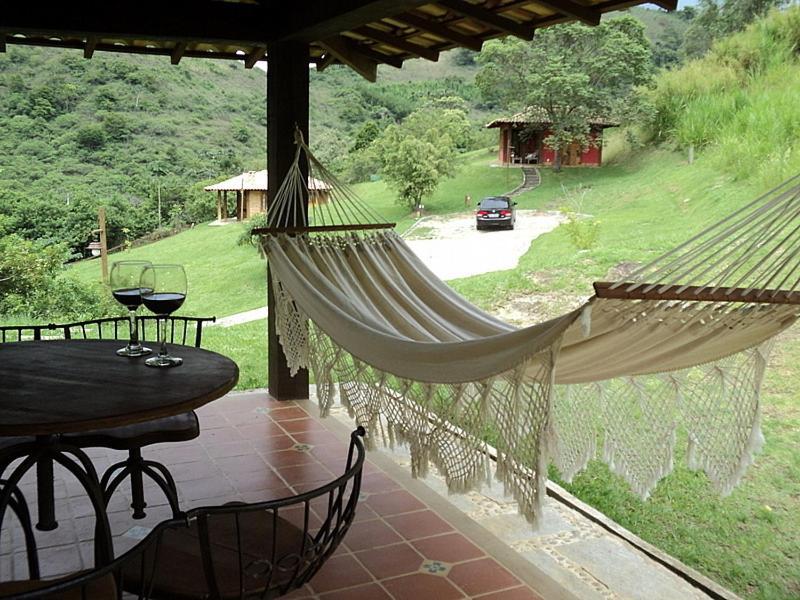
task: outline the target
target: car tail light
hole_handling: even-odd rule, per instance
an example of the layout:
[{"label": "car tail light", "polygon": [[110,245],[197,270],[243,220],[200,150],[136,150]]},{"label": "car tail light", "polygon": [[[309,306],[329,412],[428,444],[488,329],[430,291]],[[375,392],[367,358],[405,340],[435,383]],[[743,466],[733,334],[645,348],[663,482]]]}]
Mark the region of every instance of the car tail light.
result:
[{"label": "car tail light", "polygon": [[509,210],[501,210],[500,213],[501,216],[509,216],[511,215],[511,211]]},{"label": "car tail light", "polygon": [[483,210],[478,210],[476,214],[480,216],[484,216],[490,213],[487,212],[489,211]]}]

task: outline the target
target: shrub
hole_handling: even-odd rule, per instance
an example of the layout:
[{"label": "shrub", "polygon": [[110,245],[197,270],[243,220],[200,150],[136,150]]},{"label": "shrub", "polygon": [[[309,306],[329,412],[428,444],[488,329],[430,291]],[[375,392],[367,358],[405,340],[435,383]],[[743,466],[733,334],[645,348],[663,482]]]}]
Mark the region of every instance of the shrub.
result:
[{"label": "shrub", "polygon": [[568,191],[562,188],[567,203],[559,209],[565,216],[567,220],[562,226],[573,245],[579,250],[590,250],[596,245],[599,233],[600,222],[589,215],[583,214],[582,209],[587,191],[583,186],[579,186],[573,190]]}]

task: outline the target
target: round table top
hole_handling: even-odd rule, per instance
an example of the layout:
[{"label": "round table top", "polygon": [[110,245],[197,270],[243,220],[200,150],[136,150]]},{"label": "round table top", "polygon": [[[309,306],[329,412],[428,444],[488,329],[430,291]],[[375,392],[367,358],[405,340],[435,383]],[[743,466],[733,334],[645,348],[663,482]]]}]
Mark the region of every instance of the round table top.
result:
[{"label": "round table top", "polygon": [[[125,341],[77,340],[53,340],[0,344],[0,436],[40,435],[77,432],[132,424],[178,414],[194,409],[222,396],[235,386],[239,374],[237,365],[227,357],[204,349],[168,344],[169,353],[184,358],[183,365],[171,368],[151,368],[144,364],[145,358],[128,358],[116,356],[115,351],[124,345]],[[154,349],[159,346],[149,343]]]}]

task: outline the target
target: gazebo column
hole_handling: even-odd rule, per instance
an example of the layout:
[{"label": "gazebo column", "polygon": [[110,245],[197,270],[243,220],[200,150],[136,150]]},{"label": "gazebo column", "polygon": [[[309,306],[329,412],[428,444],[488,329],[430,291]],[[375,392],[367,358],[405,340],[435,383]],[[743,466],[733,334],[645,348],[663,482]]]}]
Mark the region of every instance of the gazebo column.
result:
[{"label": "gazebo column", "polygon": [[227,219],[228,217],[228,205],[227,190],[225,190],[224,192],[223,190],[222,211],[222,219]]},{"label": "gazebo column", "polygon": [[217,219],[218,221],[222,219],[222,192],[218,190],[217,193]]},{"label": "gazebo column", "polygon": [[[268,47],[267,100],[267,162],[269,182],[268,191],[268,206],[273,202],[276,192],[289,170],[295,153],[294,136],[295,126],[299,127],[305,139],[308,140],[309,108],[309,48],[307,43],[284,41],[271,43]],[[286,359],[278,339],[275,323],[275,301],[271,278],[268,273],[268,385],[270,394],[276,399],[285,400],[308,398],[308,370],[301,370],[293,378],[290,374]],[[308,207],[306,198],[301,210],[306,214]],[[307,165],[303,164],[303,170],[307,175]],[[288,223],[300,225],[302,220],[295,223]]]}]

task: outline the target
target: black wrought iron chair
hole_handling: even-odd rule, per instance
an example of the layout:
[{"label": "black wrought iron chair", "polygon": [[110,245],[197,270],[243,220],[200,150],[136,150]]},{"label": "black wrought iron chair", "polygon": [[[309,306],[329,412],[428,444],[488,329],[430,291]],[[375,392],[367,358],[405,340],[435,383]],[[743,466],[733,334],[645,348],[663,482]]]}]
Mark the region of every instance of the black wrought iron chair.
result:
[{"label": "black wrought iron chair", "polygon": [[99,600],[123,598],[123,592],[142,599],[165,600],[182,600],[276,598],[308,583],[337,548],[353,522],[360,491],[364,460],[363,427],[352,433],[345,470],[339,478],[314,490],[287,498],[250,504],[239,503],[194,509],[183,516],[159,524],[142,542],[106,567],[49,583],[45,588],[42,581],[0,583],[0,598],[13,597],[19,600],[59,600],[85,598]]},{"label": "black wrought iron chair", "polygon": [[14,326],[0,326],[0,343],[18,342],[32,340],[37,341],[42,339],[42,332],[46,332],[50,330],[50,325],[16,325]]},{"label": "black wrought iron chair", "polygon": [[[100,447],[128,452],[128,458],[108,468],[101,479],[105,501],[109,502],[114,493],[125,480],[130,477],[133,515],[134,520],[146,517],[143,478],[147,476],[155,482],[166,496],[174,515],[180,514],[175,482],[167,469],[159,462],[146,459],[142,456],[142,448],[153,444],[188,441],[197,438],[200,432],[197,415],[192,411],[186,413],[124,427],[104,429],[77,434],[68,434],[63,436],[66,442],[81,448]],[[127,317],[98,319],[66,324],[53,325],[54,329],[61,331],[66,339],[124,339],[128,334]],[[203,325],[215,321],[214,317],[208,318],[172,316],[167,318],[167,338],[170,343],[184,344],[188,341],[197,347],[201,346]],[[155,334],[159,334],[155,316],[138,316],[140,339],[147,339],[147,327]]]},{"label": "black wrought iron chair", "polygon": [[[40,575],[37,546],[35,536],[33,531],[31,518],[28,506],[23,494],[18,487],[14,486],[9,495],[8,500],[8,507],[17,518],[24,537],[29,578],[32,580],[38,580]],[[0,479],[0,491],[5,491],[9,485],[8,481]]]}]

